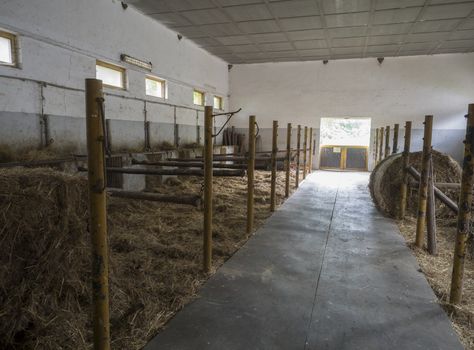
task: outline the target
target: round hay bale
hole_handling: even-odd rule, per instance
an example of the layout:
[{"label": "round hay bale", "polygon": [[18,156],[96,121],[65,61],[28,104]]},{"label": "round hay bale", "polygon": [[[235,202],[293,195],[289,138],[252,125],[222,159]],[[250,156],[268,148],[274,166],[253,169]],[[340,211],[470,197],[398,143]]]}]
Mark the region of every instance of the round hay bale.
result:
[{"label": "round hay bale", "polygon": [[[369,187],[372,198],[377,207],[385,214],[391,217],[396,217],[399,211],[400,193],[400,188],[402,181],[402,154],[395,154],[381,161],[373,170],[370,177]],[[434,178],[434,182],[455,183],[459,183],[461,178],[461,167],[453,158],[446,154],[433,150]],[[417,190],[409,186],[407,210],[411,214],[416,215],[417,201]],[[420,172],[421,170],[421,164],[422,152],[410,153],[409,163]],[[415,180],[409,175],[409,182],[414,184]],[[437,200],[436,202],[438,207],[442,205]]]}]

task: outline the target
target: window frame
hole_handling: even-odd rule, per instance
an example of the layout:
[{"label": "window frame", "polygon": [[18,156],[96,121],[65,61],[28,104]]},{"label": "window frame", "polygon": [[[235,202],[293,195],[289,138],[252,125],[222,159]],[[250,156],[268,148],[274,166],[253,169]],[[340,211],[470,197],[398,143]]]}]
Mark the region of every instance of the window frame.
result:
[{"label": "window frame", "polygon": [[99,66],[120,72],[122,76],[122,85],[121,87],[107,84],[103,82],[103,86],[108,88],[120,90],[127,90],[127,83],[126,68],[123,67],[115,64],[110,63],[100,60],[96,59],[96,79],[97,77],[97,66]]},{"label": "window frame", "polygon": [[[224,110],[224,100],[222,96],[214,95],[213,98],[213,108],[217,110],[222,111]],[[217,108],[215,105],[216,98],[219,102],[219,104]]]},{"label": "window frame", "polygon": [[[157,77],[157,76],[150,75],[146,75],[145,78],[145,95],[148,96],[156,98],[165,99],[169,98],[168,97],[167,85],[167,81],[165,79]],[[146,87],[146,83],[147,79],[150,80],[160,83],[162,86],[162,96],[158,96],[147,94]]]},{"label": "window frame", "polygon": [[0,61],[0,66],[12,67],[16,67],[15,68],[19,67],[18,50],[18,37],[16,34],[0,29],[0,37],[4,38],[10,41],[10,49],[11,51],[12,63]]},{"label": "window frame", "polygon": [[[197,89],[194,89],[193,92],[193,103],[194,105],[204,107],[206,102],[205,101],[205,92]],[[196,92],[200,94],[202,96],[202,100],[201,102],[203,103],[199,104],[195,103],[194,99],[194,95]]]}]

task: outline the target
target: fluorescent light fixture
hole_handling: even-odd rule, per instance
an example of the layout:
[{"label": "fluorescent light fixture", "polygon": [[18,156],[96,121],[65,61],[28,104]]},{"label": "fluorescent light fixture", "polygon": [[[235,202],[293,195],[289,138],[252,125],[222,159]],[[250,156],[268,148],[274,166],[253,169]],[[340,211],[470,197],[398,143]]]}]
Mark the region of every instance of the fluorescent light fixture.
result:
[{"label": "fluorescent light fixture", "polygon": [[139,67],[150,71],[152,70],[152,63],[150,62],[148,62],[135,58],[125,54],[121,54],[120,58],[121,58],[122,61]]}]

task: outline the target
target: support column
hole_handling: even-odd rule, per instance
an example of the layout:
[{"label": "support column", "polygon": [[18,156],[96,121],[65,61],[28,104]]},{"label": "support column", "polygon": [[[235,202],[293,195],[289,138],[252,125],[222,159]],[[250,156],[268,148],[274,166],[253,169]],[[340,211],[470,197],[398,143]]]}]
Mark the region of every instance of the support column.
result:
[{"label": "support column", "polygon": [[109,300],[108,263],[109,265],[108,250],[107,225],[106,196],[105,157],[104,153],[105,145],[105,127],[100,105],[103,100],[102,81],[95,79],[86,79],[86,117],[88,164],[89,206],[91,240],[92,244],[92,277],[93,325],[93,336],[94,350],[110,350]]},{"label": "support column", "polygon": [[289,197],[290,189],[290,180],[291,160],[291,142],[292,124],[288,122],[287,127],[287,141],[286,160],[286,164],[285,171],[286,169],[285,180],[285,197],[287,198]]},{"label": "support column", "polygon": [[386,126],[385,131],[385,149],[384,158],[387,158],[390,154],[390,126]]},{"label": "support column", "polygon": [[399,219],[403,219],[405,216],[407,201],[407,197],[408,181],[409,175],[407,169],[409,165],[409,157],[411,141],[411,132],[412,122],[408,120],[405,124],[405,130],[404,149],[402,157],[402,169],[403,177],[400,192],[400,206]]},{"label": "support column", "polygon": [[374,160],[376,166],[378,162],[378,153],[379,135],[379,129],[375,129],[375,134],[374,136],[375,140],[374,144],[375,148],[374,153]]},{"label": "support column", "polygon": [[394,127],[393,143],[392,154],[394,154],[398,153],[398,142],[399,128],[399,124],[395,124]]},{"label": "support column", "polygon": [[307,144],[308,128],[306,125],[304,128],[304,134],[303,147],[304,151],[303,156],[303,179],[307,178],[306,177],[307,171]]},{"label": "support column", "polygon": [[451,284],[450,301],[453,305],[461,302],[462,296],[463,280],[467,241],[469,233],[471,215],[472,193],[472,189],[474,181],[474,156],[473,152],[474,142],[474,104],[470,104],[467,117],[466,137],[464,141],[464,152],[463,169],[461,183],[461,187],[457,225],[457,232],[455,245],[453,267]]},{"label": "support column", "polygon": [[313,129],[311,126],[309,129],[309,159],[308,174],[311,174],[313,169],[312,167],[313,165]]},{"label": "support column", "polygon": [[270,207],[270,211],[275,211],[276,205],[276,187],[277,155],[278,147],[277,149],[278,126],[278,121],[273,121],[273,128],[272,143],[271,166],[271,186]]},{"label": "support column", "polygon": [[212,137],[213,121],[213,114],[212,116],[213,108],[210,106],[205,106],[205,110],[204,131],[205,135],[204,148],[204,221],[203,248],[203,268],[206,273],[210,272],[212,264],[212,203],[213,191],[212,187],[213,175],[213,141]]},{"label": "support column", "polygon": [[379,161],[382,161],[383,157],[383,153],[384,137],[384,129],[382,126],[379,130],[380,135],[379,140],[380,144],[379,145]]},{"label": "support column", "polygon": [[256,117],[253,115],[249,117],[249,123],[248,158],[248,163],[247,176],[248,180],[247,199],[247,233],[249,234],[253,231],[254,217],[254,177],[256,146],[255,148],[256,130]]},{"label": "support column", "polygon": [[301,148],[300,150],[301,142],[301,125],[298,125],[297,130],[297,145],[296,164],[296,182],[295,187],[297,188],[299,187],[299,183],[300,163],[300,158]]},{"label": "support column", "polygon": [[431,151],[432,135],[432,128],[433,116],[429,115],[425,116],[423,145],[422,166],[419,188],[418,205],[417,217],[416,238],[415,242],[418,248],[422,248],[424,240],[427,203],[428,187],[428,181],[429,163]]}]

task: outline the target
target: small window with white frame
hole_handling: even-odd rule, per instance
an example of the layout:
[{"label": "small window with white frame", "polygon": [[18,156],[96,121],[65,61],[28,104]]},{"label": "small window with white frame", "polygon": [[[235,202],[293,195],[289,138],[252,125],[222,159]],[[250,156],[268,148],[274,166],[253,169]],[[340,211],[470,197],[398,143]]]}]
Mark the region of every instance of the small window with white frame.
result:
[{"label": "small window with white frame", "polygon": [[219,96],[214,96],[213,103],[214,109],[221,110],[223,110],[223,98]]},{"label": "small window with white frame", "polygon": [[13,67],[17,66],[17,49],[16,51],[17,43],[17,39],[16,35],[2,30],[0,30],[0,65],[13,66]]},{"label": "small window with white frame", "polygon": [[126,85],[125,73],[125,69],[122,67],[101,61],[96,61],[96,78],[102,80],[104,86],[110,87],[114,88],[125,89]]},{"label": "small window with white frame", "polygon": [[146,90],[146,95],[162,98],[166,99],[167,97],[167,92],[166,81],[157,77],[151,76],[146,76],[145,80]]},{"label": "small window with white frame", "polygon": [[205,102],[205,96],[204,92],[198,90],[194,90],[193,97],[193,101],[195,105],[204,106]]}]

